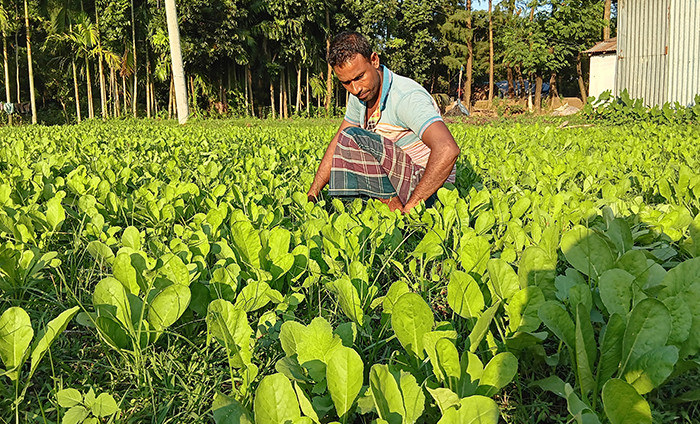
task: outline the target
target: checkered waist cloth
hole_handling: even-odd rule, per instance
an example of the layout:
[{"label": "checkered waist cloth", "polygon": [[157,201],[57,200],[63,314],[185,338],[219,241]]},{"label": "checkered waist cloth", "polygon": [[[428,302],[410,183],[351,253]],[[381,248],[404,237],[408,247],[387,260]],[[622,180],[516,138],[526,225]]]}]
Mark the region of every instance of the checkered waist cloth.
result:
[{"label": "checkered waist cloth", "polygon": [[424,173],[424,168],[414,163],[408,155],[391,141],[373,132],[357,127],[350,127],[343,130],[339,137],[333,157],[329,185],[329,195],[334,196],[365,196],[384,199],[397,197],[405,205]]}]

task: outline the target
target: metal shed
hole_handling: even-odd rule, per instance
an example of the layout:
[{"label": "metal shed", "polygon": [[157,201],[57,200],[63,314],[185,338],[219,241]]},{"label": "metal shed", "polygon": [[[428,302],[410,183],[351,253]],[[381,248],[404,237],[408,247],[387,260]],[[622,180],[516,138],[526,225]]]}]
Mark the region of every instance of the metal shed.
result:
[{"label": "metal shed", "polygon": [[646,105],[661,105],[667,102],[678,102],[683,105],[693,104],[695,95],[700,94],[700,0],[618,0],[617,62],[615,95],[626,89],[632,98],[643,98]]},{"label": "metal shed", "polygon": [[608,90],[615,93],[615,82],[617,58],[617,42],[615,37],[598,43],[593,47],[583,52],[590,55],[590,66],[588,95],[598,98],[603,92]]}]

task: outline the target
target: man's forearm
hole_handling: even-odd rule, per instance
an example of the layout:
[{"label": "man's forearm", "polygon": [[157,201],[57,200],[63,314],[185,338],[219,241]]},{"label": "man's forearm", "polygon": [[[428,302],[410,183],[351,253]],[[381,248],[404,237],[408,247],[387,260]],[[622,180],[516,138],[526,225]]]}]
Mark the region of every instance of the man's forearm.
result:
[{"label": "man's forearm", "polygon": [[351,126],[347,121],[343,120],[336,134],[330,142],[322,159],[313,181],[307,194],[308,197],[315,199],[330,180],[330,174],[332,166],[332,161],[338,139],[342,130],[350,126]]},{"label": "man's forearm", "polygon": [[422,200],[426,200],[440,188],[445,182],[449,176],[456,162],[458,151],[447,150],[442,152],[431,152],[424,174],[403,209],[408,212]]}]

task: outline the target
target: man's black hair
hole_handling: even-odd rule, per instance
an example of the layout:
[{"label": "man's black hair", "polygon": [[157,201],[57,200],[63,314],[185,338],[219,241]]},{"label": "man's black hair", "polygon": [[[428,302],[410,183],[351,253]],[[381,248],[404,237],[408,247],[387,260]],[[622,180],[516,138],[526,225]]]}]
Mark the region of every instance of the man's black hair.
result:
[{"label": "man's black hair", "polygon": [[352,31],[345,31],[336,35],[331,42],[328,55],[327,60],[331,67],[335,67],[343,64],[351,60],[356,54],[360,54],[368,60],[371,60],[372,50],[366,38],[360,33]]}]

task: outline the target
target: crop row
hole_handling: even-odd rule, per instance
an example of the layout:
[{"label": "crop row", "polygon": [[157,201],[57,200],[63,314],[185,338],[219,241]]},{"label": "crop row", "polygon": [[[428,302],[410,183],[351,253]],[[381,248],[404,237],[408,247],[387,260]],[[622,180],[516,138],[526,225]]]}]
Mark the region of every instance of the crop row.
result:
[{"label": "crop row", "polygon": [[[208,398],[215,422],[390,422],[494,422],[508,417],[502,392],[538,391],[560,397],[561,409],[578,422],[623,422],[633,413],[635,422],[652,422],[652,411],[644,396],[678,375],[697,372],[700,338],[700,183],[697,128],[640,124],[629,128],[559,129],[549,126],[451,127],[462,149],[456,184],[440,191],[437,206],[402,216],[373,201],[326,199],[312,205],[304,195],[327,141],[335,130],[330,126],[237,126],[231,123],[199,123],[186,127],[125,122],[56,128],[0,129],[0,274],[1,279],[0,356],[15,389],[0,406],[10,408],[19,423],[28,389],[36,386],[36,373],[48,373],[49,366],[40,362],[53,343],[52,357],[63,358],[58,336],[66,327],[103,346],[111,366],[133,370],[134,386],[147,386],[156,372],[149,357],[170,348],[204,345],[213,350],[211,364],[226,383]],[[76,423],[111,416],[119,409],[108,398],[54,389],[38,394]],[[54,319],[33,340],[32,320],[46,321],[46,308]],[[55,378],[76,382],[82,379],[69,373]],[[31,356],[29,371],[21,366]]]}]

